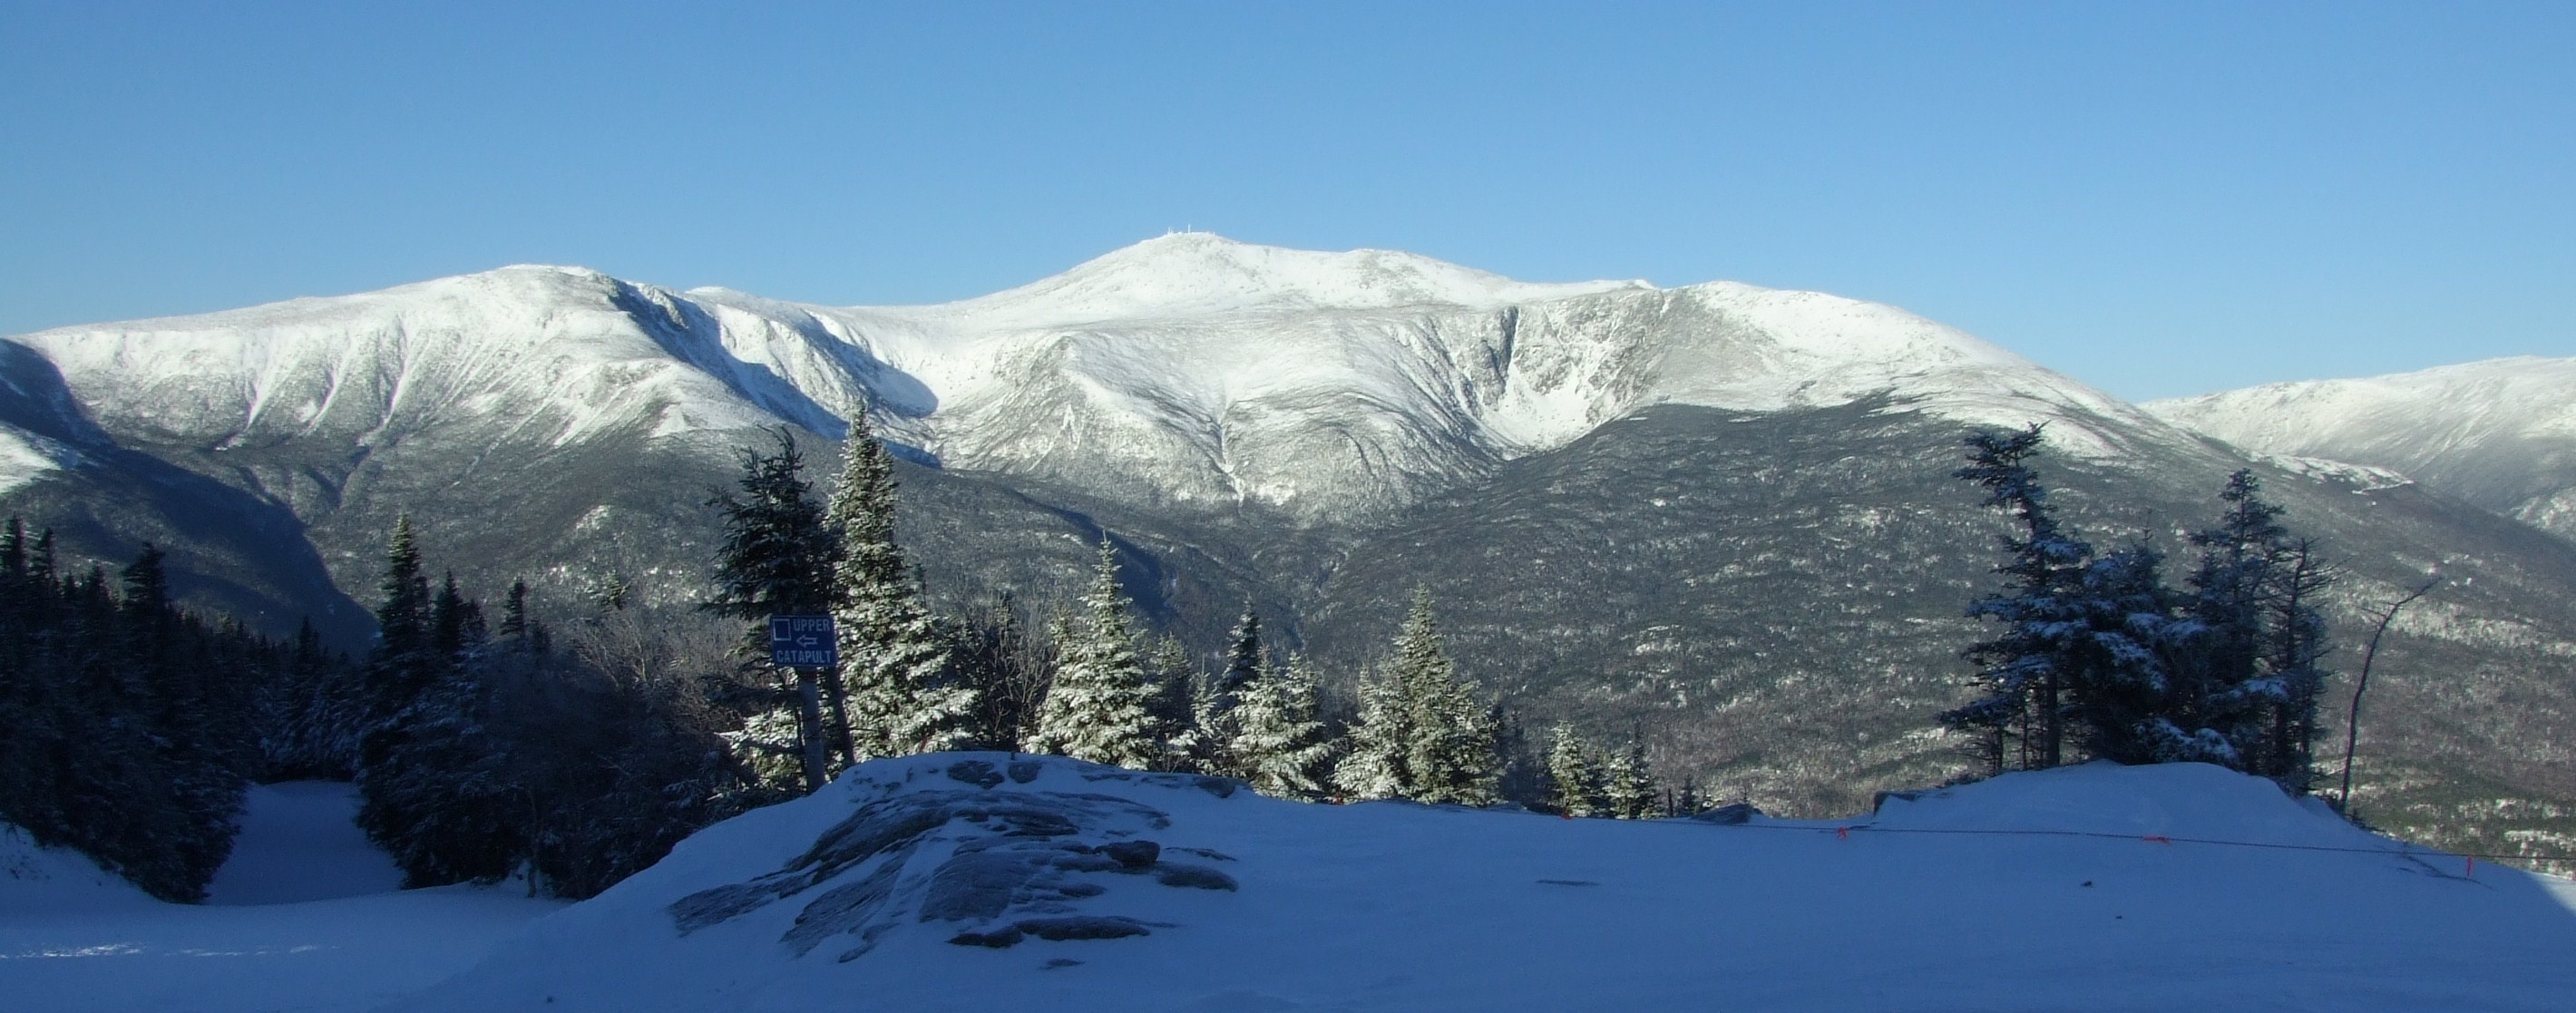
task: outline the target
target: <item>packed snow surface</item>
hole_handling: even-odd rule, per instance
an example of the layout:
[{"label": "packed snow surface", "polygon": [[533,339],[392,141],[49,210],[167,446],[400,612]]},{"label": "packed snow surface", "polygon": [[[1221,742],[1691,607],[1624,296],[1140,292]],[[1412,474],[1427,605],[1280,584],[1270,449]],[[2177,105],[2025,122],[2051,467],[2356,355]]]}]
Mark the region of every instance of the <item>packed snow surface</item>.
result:
[{"label": "packed snow surface", "polygon": [[[2576,981],[2576,885],[2414,848],[2366,833],[2261,781],[2203,765],[2065,768],[1887,799],[1876,814],[1847,821],[1581,820],[1381,802],[1341,806],[1265,800],[1230,782],[1001,754],[949,754],[863,764],[817,796],[751,813],[693,836],[662,863],[594,900],[566,907],[491,889],[442,888],[246,906],[156,903],[75,855],[35,847],[13,828],[0,828],[0,1005],[13,1010],[800,1011],[823,1009],[1147,1011],[1330,1010],[2563,1010]],[[381,882],[384,857],[353,854],[328,812],[348,813],[346,789],[288,785],[254,802],[240,854],[218,882],[230,900],[339,892]]]},{"label": "packed snow surface", "polygon": [[2090,767],[2017,775],[1886,803],[1877,815],[1844,823],[1577,820],[1388,803],[1330,806],[1261,799],[1226,782],[991,754],[956,754],[864,764],[815,797],[749,814],[694,836],[660,866],[540,923],[483,964],[392,1009],[797,1011],[852,1006],[913,1010],[1605,1010],[1734,1008],[1772,1010],[2562,1010],[2576,989],[2576,893],[2568,883],[2404,847],[2288,798],[2268,783],[2208,766]]},{"label": "packed snow surface", "polygon": [[207,904],[248,905],[288,903],[388,893],[401,888],[402,873],[391,857],[368,841],[352,817],[360,803],[354,785],[344,782],[306,781],[254,786],[248,795],[242,829],[235,842],[235,850],[209,886]]},{"label": "packed snow surface", "polygon": [[365,1010],[423,988],[486,957],[495,945],[563,904],[523,897],[524,889],[467,887],[396,891],[400,879],[388,856],[366,845],[353,823],[355,796],[344,784],[302,783],[254,788],[234,852],[215,879],[207,905],[176,905],[155,900],[74,852],[35,847],[17,827],[0,824],[0,1010],[57,1013],[204,1013]]}]

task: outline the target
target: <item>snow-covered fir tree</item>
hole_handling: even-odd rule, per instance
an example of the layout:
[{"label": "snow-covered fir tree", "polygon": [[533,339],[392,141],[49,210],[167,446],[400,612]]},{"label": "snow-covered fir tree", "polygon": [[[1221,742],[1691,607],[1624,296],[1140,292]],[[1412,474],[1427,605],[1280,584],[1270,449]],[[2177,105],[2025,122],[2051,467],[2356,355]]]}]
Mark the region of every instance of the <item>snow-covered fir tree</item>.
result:
[{"label": "snow-covered fir tree", "polygon": [[1359,711],[1341,751],[1342,755],[1332,774],[1332,783],[1347,797],[1361,799],[1409,797],[1413,781],[1409,768],[1410,743],[1413,736],[1413,710],[1392,671],[1384,668],[1361,677],[1357,690]]},{"label": "snow-covered fir tree", "polygon": [[1575,817],[1599,816],[1605,804],[1601,772],[1592,755],[1592,749],[1572,726],[1560,723],[1552,732],[1547,761],[1549,780],[1549,801],[1560,813]]},{"label": "snow-covered fir tree", "polygon": [[918,583],[895,540],[895,489],[891,455],[869,429],[864,408],[850,419],[843,474],[826,511],[825,524],[840,535],[833,604],[852,760],[957,749],[969,745],[981,706],[975,688],[956,676],[951,666],[950,639],[921,599]]},{"label": "snow-covered fir tree", "polygon": [[1214,681],[1198,669],[1185,644],[1176,637],[1160,635],[1147,638],[1148,648],[1141,654],[1152,693],[1148,707],[1154,718],[1155,737],[1163,744],[1159,769],[1222,774],[1224,737],[1216,731],[1222,721],[1214,695]]},{"label": "snow-covered fir tree", "polygon": [[[833,577],[839,544],[823,521],[823,507],[815,501],[802,474],[803,460],[790,431],[781,426],[775,433],[778,448],[772,453],[742,450],[743,473],[736,481],[736,493],[720,494],[712,503],[724,517],[724,535],[718,551],[716,596],[701,608],[751,622],[741,648],[751,668],[766,669],[765,619],[771,615],[824,613],[833,603]],[[775,696],[769,706],[793,706],[797,719],[801,779],[806,792],[818,791],[827,779],[833,745],[846,741],[847,729],[825,721],[822,673],[800,667],[791,674],[794,690]]]},{"label": "snow-covered fir tree", "polygon": [[[1171,744],[1185,766],[1201,772],[1233,777],[1247,777],[1231,750],[1241,731],[1236,713],[1247,687],[1262,677],[1266,664],[1259,623],[1248,602],[1242,617],[1230,635],[1225,667],[1211,678],[1190,680],[1190,704],[1188,725],[1171,735]],[[1167,647],[1177,650],[1178,640],[1165,640]]]},{"label": "snow-covered fir tree", "polygon": [[1966,438],[1970,463],[1953,474],[1987,489],[1984,504],[2010,512],[2021,528],[2003,539],[2008,561],[1995,571],[2007,578],[2006,589],[1977,601],[1968,614],[2000,621],[2005,627],[1996,637],[1970,647],[1967,655],[1978,667],[1979,699],[1942,715],[1943,723],[1977,737],[1990,770],[2004,770],[2009,759],[2007,741],[2018,741],[2019,767],[2052,767],[2060,764],[2065,740],[2061,702],[2072,658],[2070,639],[2080,621],[2066,592],[2092,557],[2092,546],[2064,532],[2046,493],[2026,461],[2043,447],[2043,427],[2035,424],[2015,432],[1977,431]]},{"label": "snow-covered fir tree", "polygon": [[2261,498],[2260,484],[2249,469],[2232,473],[2218,496],[2225,506],[2218,524],[2191,537],[2203,554],[2192,578],[2191,614],[2202,630],[2198,665],[2190,667],[2194,678],[2177,685],[2178,707],[2192,711],[2229,744],[2228,765],[2266,776],[2302,792],[2308,780],[2308,744],[2314,733],[2316,703],[2323,677],[2317,666],[2325,651],[2325,627],[2315,599],[2335,578],[2306,540],[2294,539],[2278,519],[2285,511]]},{"label": "snow-covered fir tree", "polygon": [[1633,738],[1625,750],[1610,754],[1604,768],[1604,794],[1609,815],[1622,819],[1643,819],[1656,817],[1660,793],[1651,775],[1643,742]]},{"label": "snow-covered fir tree", "polygon": [[462,595],[451,573],[434,596],[427,593],[421,555],[407,518],[397,524],[382,585],[386,596],[377,613],[383,634],[373,664],[380,693],[417,685],[399,704],[384,698],[378,705],[390,708],[363,741],[357,775],[362,803],[356,822],[403,869],[407,888],[467,882],[494,882],[508,875],[523,852],[526,810],[503,773],[514,761],[502,742],[489,733],[493,687],[479,607]]},{"label": "snow-covered fir tree", "polygon": [[1394,656],[1376,678],[1363,682],[1360,721],[1353,729],[1350,750],[1334,779],[1345,791],[1362,798],[1401,797],[1423,802],[1483,805],[1495,801],[1499,762],[1492,711],[1459,675],[1445,652],[1426,591],[1418,591],[1396,641]]},{"label": "snow-covered fir tree", "polygon": [[1286,666],[1269,669],[1237,687],[1237,703],[1229,713],[1228,775],[1242,778],[1261,794],[1285,798],[1313,798],[1322,794],[1335,745],[1326,724],[1318,718],[1317,686],[1302,656],[1292,656]]},{"label": "snow-covered fir tree", "polygon": [[1153,709],[1156,691],[1136,650],[1136,636],[1118,580],[1115,548],[1104,538],[1099,548],[1092,586],[1083,598],[1085,620],[1078,629],[1068,622],[1061,631],[1059,666],[1042,706],[1029,749],[1133,769],[1155,769],[1166,756]]}]

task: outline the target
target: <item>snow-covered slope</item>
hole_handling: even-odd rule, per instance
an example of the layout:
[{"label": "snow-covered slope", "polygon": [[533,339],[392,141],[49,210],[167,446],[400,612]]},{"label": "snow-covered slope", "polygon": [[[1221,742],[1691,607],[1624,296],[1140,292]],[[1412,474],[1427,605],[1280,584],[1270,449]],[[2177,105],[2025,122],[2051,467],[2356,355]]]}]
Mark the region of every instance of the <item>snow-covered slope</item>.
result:
[{"label": "snow-covered slope", "polygon": [[240,837],[205,905],[168,904],[152,898],[74,852],[33,848],[18,828],[0,823],[0,1009],[73,1013],[275,1013],[279,1011],[361,1011],[412,993],[476,963],[532,921],[563,908],[560,901],[525,897],[521,888],[460,886],[400,892],[390,857],[368,846],[353,824],[356,796],[347,784],[308,782],[253,788]]},{"label": "snow-covered slope", "polygon": [[355,784],[326,781],[297,781],[252,786],[247,793],[240,829],[231,854],[208,887],[207,904],[235,906],[293,903],[395,892],[402,887],[402,873],[391,856],[370,842],[354,820],[361,802]]},{"label": "snow-covered slope", "polygon": [[1888,803],[1875,817],[1840,823],[1575,820],[1386,803],[1328,807],[1269,800],[1203,778],[1134,774],[1062,760],[974,754],[873,762],[813,798],[752,813],[699,834],[650,871],[539,924],[483,965],[393,1008],[404,1010],[808,1010],[850,1002],[901,1010],[1853,1010],[2559,1010],[2576,984],[2576,895],[2567,883],[2401,847],[2285,797],[2268,783],[2207,766],[2089,767],[2019,775]]},{"label": "snow-covered slope", "polygon": [[138,888],[75,850],[41,846],[22,828],[0,820],[0,916],[18,916],[61,910],[81,911],[145,906],[159,903]]},{"label": "snow-covered slope", "polygon": [[[1310,517],[1392,507],[1505,460],[1562,446],[1613,419],[1665,402],[1757,410],[1835,405],[1878,396],[1965,421],[2008,424],[2059,418],[2062,445],[2096,457],[2169,432],[2124,404],[1960,332],[1888,307],[1825,295],[1716,283],[1665,290],[1634,281],[1531,285],[1401,252],[1296,252],[1188,232],[1139,243],[1026,287],[943,306],[828,309],[714,289],[677,293],[573,268],[515,267],[348,297],[300,300],[219,314],[55,330],[16,339],[50,359],[98,422],[128,442],[212,453],[324,441],[364,455],[407,441],[548,452],[609,432],[664,438],[782,421],[837,436],[840,416],[871,396],[888,431],[948,465],[1077,484],[1104,496],[1140,504],[1224,508],[1251,502]],[[28,449],[15,472],[43,466]]]},{"label": "snow-covered slope", "polygon": [[2257,453],[2329,459],[2402,472],[2453,495],[2569,538],[2576,538],[2576,359],[2522,357],[2465,364],[2372,378],[2284,383],[2148,404],[2145,408],[2171,421]]}]

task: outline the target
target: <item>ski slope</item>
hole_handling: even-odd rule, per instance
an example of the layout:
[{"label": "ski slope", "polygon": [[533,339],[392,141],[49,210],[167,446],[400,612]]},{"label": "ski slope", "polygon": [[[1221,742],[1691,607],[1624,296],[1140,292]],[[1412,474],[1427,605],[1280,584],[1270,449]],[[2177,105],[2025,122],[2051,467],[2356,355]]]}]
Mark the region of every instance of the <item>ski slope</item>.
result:
[{"label": "ski slope", "polygon": [[0,823],[0,1010],[54,1013],[231,1013],[362,1010],[417,991],[475,963],[530,922],[563,906],[560,902],[527,899],[523,888],[456,887],[398,892],[400,873],[350,822],[357,801],[348,785],[308,782],[255,787],[233,855],[214,880],[207,905],[171,905],[151,898],[76,853],[35,847],[18,828]]}]

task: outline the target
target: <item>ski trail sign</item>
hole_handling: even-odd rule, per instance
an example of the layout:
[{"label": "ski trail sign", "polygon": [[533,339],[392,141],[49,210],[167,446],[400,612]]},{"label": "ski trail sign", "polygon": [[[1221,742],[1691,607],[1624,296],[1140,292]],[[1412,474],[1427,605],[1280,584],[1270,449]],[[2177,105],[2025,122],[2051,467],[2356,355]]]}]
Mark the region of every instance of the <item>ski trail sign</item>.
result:
[{"label": "ski trail sign", "polygon": [[833,617],[827,615],[774,615],[769,618],[771,663],[784,667],[809,668],[828,668],[838,666],[837,641]]}]

